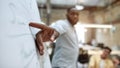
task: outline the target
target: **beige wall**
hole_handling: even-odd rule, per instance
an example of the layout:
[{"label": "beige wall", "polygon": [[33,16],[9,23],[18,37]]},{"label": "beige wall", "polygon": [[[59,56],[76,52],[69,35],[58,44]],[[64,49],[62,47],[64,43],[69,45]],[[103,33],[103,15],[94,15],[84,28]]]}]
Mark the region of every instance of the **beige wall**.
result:
[{"label": "beige wall", "polygon": [[[91,12],[89,11],[84,10],[86,11],[80,11],[80,22],[83,23],[87,23],[91,24],[93,23],[102,24],[106,23],[107,24],[112,24],[111,20],[112,21],[119,20],[120,18],[120,6],[118,5],[117,7],[115,6],[110,7],[105,9],[106,10],[96,11]],[[86,42],[90,42],[93,38],[97,38],[95,39],[99,42],[103,42],[105,45],[109,46],[116,45],[120,45],[120,35],[119,37],[120,33],[120,24],[115,24],[114,27],[115,25],[116,29],[117,30],[113,31],[110,29],[88,29],[88,30],[85,35]],[[50,21],[51,23],[57,20],[61,19],[65,19],[66,17],[65,18],[66,12],[66,10],[62,9],[53,9],[51,13]],[[46,22],[47,17],[46,16],[46,11],[45,9],[41,9],[41,17],[44,22]],[[119,21],[116,23],[120,23]]]},{"label": "beige wall", "polygon": [[118,45],[120,45],[120,24],[115,24],[117,25],[113,25],[117,28],[115,30],[109,29],[97,29],[96,34],[96,38],[98,42],[102,42],[103,43],[107,46]]},{"label": "beige wall", "polygon": [[[103,42],[106,46],[119,45],[120,45],[120,21],[119,18],[120,20],[120,11],[119,13],[120,9],[119,10],[120,6],[114,7],[113,5],[113,7],[108,9],[104,11],[102,11],[95,13],[95,19],[96,23],[105,23],[110,24],[114,24],[114,27],[117,28],[115,30],[111,29],[97,29],[96,34],[96,38],[98,42]],[[113,23],[118,23],[116,24]],[[119,20],[118,22],[117,20]],[[116,20],[117,22],[115,22]]]},{"label": "beige wall", "polygon": [[[62,9],[52,9],[50,15],[50,23],[54,22],[61,19],[65,19],[66,17],[65,18],[66,14],[66,10]],[[40,9],[40,10],[42,21],[47,22],[47,14],[46,9]]]}]

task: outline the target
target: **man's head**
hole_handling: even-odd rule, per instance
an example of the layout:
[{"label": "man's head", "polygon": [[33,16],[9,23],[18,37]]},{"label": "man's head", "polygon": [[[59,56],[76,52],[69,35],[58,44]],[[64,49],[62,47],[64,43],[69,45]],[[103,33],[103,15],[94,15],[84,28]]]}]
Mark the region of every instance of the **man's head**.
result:
[{"label": "man's head", "polygon": [[108,47],[104,47],[103,50],[103,52],[101,56],[102,59],[106,59],[110,54],[112,50]]},{"label": "man's head", "polygon": [[70,8],[68,9],[67,10],[67,14],[66,15],[68,20],[73,27],[78,21],[79,19],[79,11],[75,8]]}]

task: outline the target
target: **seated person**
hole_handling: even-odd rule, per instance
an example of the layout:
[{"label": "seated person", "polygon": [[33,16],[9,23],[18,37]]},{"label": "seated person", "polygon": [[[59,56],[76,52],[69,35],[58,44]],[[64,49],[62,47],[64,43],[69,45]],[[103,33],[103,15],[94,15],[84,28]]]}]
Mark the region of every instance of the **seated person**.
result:
[{"label": "seated person", "polygon": [[105,47],[104,46],[103,51],[101,55],[95,55],[91,56],[89,63],[89,68],[114,68],[113,62],[112,61],[109,57],[110,53],[111,53],[111,49],[109,47]]}]

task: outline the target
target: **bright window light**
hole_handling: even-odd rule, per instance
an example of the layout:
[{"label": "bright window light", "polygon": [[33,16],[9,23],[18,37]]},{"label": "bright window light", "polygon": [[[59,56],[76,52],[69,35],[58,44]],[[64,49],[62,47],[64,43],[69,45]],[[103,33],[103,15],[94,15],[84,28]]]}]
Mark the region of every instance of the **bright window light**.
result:
[{"label": "bright window light", "polygon": [[89,28],[112,28],[113,26],[114,25],[110,25],[98,24],[78,24],[82,27]]},{"label": "bright window light", "polygon": [[84,7],[80,5],[76,5],[75,8],[79,10],[83,10],[84,8]]},{"label": "bright window light", "polygon": [[85,32],[87,32],[87,28],[86,30],[83,26],[82,28],[81,25],[76,24],[75,27],[78,38],[78,40],[80,43],[84,43],[85,41]]}]

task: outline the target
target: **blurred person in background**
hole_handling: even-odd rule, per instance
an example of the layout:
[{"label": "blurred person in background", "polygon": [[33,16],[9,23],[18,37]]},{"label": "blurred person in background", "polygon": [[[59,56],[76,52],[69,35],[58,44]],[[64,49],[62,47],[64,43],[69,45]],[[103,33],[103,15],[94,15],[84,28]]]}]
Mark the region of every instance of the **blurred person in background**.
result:
[{"label": "blurred person in background", "polygon": [[89,63],[89,68],[114,68],[114,66],[112,61],[109,57],[112,50],[108,47],[104,47],[103,50],[102,54],[100,55],[96,54],[98,55],[95,55],[91,56]]},{"label": "blurred person in background", "polygon": [[52,24],[50,27],[54,28],[56,31],[56,38],[57,36],[55,48],[52,60],[52,68],[76,68],[77,66],[77,62],[79,51],[79,46],[78,46],[79,44],[78,39],[74,25],[78,22],[79,18],[79,10],[76,8],[69,8],[68,10],[67,8],[67,13],[66,15],[67,19],[63,20],[59,20]]}]

